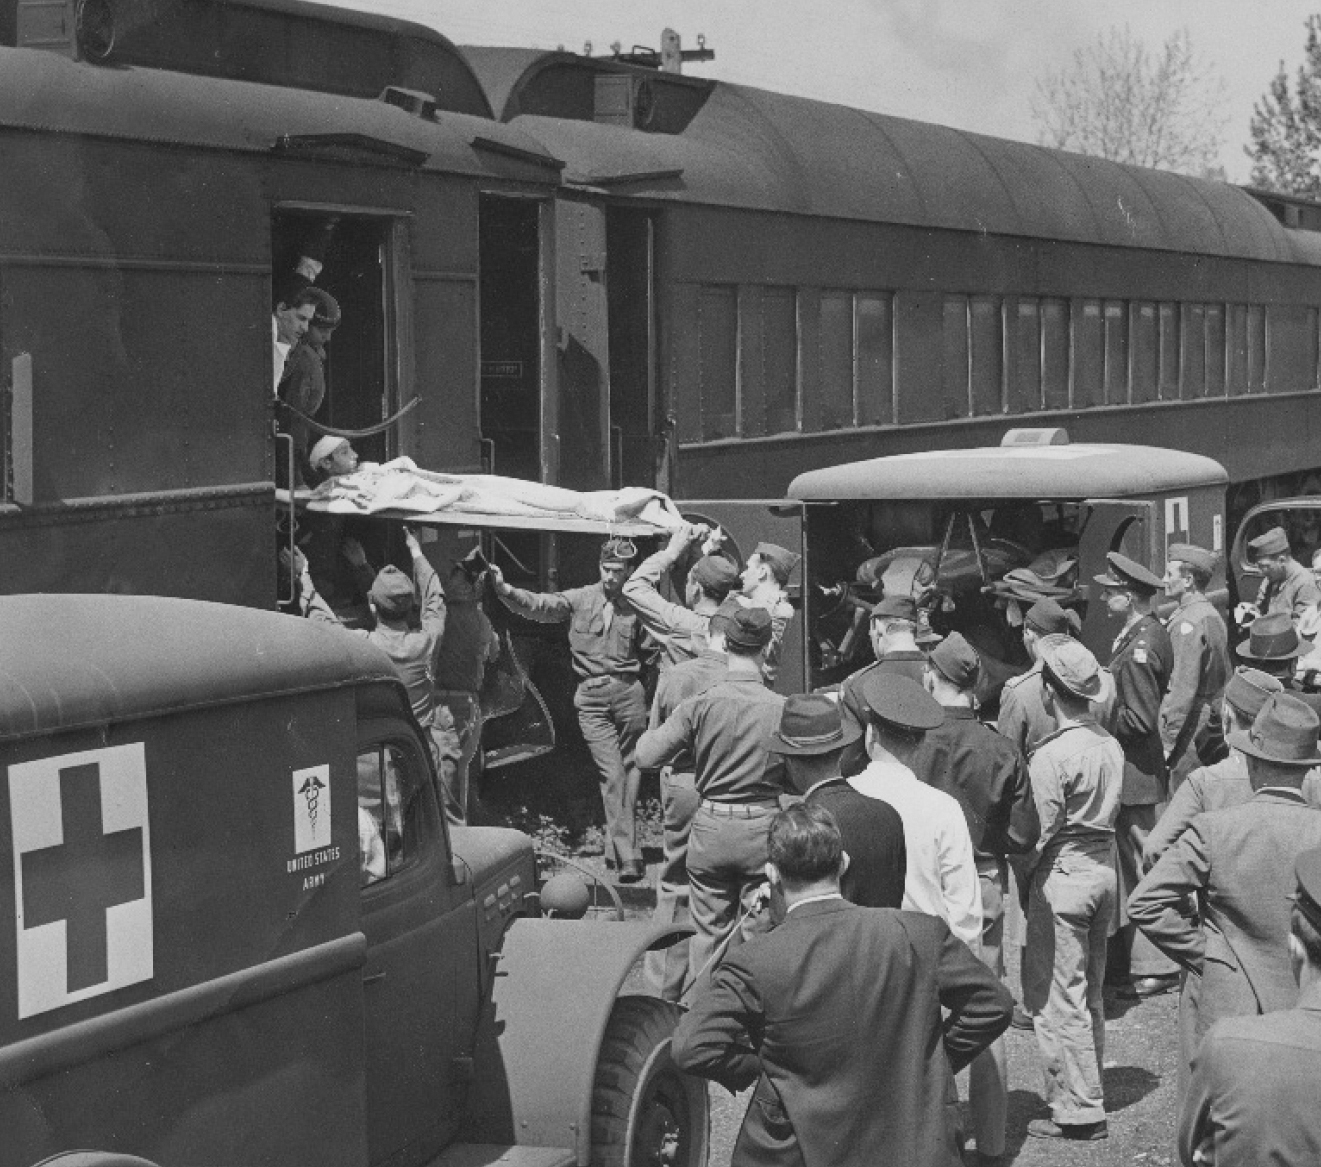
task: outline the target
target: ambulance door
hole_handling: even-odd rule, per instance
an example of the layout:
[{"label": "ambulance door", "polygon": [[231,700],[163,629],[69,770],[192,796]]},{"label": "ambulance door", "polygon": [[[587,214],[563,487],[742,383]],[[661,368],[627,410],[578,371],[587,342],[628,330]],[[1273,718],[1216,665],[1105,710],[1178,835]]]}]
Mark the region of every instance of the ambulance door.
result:
[{"label": "ambulance door", "polygon": [[1101,596],[1101,587],[1093,578],[1107,569],[1106,554],[1112,551],[1118,552],[1148,567],[1158,575],[1164,572],[1164,544],[1159,538],[1156,502],[1148,500],[1087,499],[1084,503],[1086,514],[1078,545],[1078,579],[1080,588],[1087,598],[1081,639],[1103,663],[1109,661],[1113,642],[1120,629],[1119,623],[1110,618]]},{"label": "ambulance door", "polygon": [[811,579],[807,551],[806,511],[802,504],[791,500],[686,500],[675,503],[687,520],[721,527],[729,537],[725,547],[742,568],[760,541],[771,542],[801,555],[803,559],[789,581],[788,592],[796,613],[784,633],[776,689],[786,695],[810,690],[804,604],[805,581]]},{"label": "ambulance door", "polygon": [[357,766],[362,924],[369,946],[363,974],[366,1018],[368,1142],[370,1162],[425,1162],[453,1140],[464,1109],[465,1059],[470,1057],[476,993],[475,918],[470,885],[456,882],[429,766],[415,730],[402,720],[384,719],[360,722]]}]

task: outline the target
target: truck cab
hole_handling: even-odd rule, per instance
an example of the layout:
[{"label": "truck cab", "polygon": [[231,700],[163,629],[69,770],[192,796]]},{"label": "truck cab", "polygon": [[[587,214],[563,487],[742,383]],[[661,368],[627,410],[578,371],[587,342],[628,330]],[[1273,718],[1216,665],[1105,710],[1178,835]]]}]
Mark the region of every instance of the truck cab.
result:
[{"label": "truck cab", "polygon": [[539,919],[533,844],[515,830],[446,827],[429,752],[390,661],[359,637],[278,614],[158,597],[22,596],[0,598],[0,632],[7,649],[0,680],[0,913],[0,1087],[0,1166],[23,1167],[86,1148],[161,1164],[484,1164],[634,1164],[660,1156],[694,1167],[706,1161],[706,1093],[668,1062],[668,1039],[678,1011],[660,1000],[618,994],[636,958],[682,933],[649,925]]}]

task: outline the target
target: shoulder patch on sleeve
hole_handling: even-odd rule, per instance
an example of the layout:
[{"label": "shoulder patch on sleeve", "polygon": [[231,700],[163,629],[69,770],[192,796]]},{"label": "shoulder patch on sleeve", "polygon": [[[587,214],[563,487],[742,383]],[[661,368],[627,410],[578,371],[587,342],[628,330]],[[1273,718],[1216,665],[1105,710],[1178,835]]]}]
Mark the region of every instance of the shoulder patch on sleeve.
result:
[{"label": "shoulder patch on sleeve", "polygon": [[1184,621],[1178,625],[1178,632],[1181,634],[1188,634],[1194,631],[1194,626],[1190,622]]},{"label": "shoulder patch on sleeve", "polygon": [[1148,662],[1148,655],[1145,646],[1134,648],[1133,658],[1136,663],[1144,664]]}]

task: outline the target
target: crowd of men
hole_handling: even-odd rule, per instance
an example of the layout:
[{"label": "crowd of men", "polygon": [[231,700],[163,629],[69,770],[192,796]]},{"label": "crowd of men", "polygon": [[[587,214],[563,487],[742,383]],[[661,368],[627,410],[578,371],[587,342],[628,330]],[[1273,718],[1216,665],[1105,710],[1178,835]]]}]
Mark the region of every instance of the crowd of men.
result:
[{"label": "crowd of men", "polygon": [[[1104,985],[1136,998],[1179,990],[1179,1152],[1183,1163],[1321,1162],[1321,1118],[1310,1083],[1321,1066],[1321,787],[1317,696],[1302,683],[1321,592],[1276,530],[1252,543],[1266,578],[1236,646],[1206,592],[1216,565],[1210,550],[1174,543],[1161,574],[1115,551],[1096,581],[1117,629],[1107,669],[1079,639],[1076,616],[1048,598],[1027,611],[1021,632],[1034,665],[1005,686],[995,727],[980,720],[976,694],[983,664],[960,633],[927,632],[911,597],[882,597],[869,614],[874,661],[829,692],[782,697],[772,689],[797,555],[760,543],[741,573],[706,527],[685,526],[646,560],[627,539],[603,545],[597,582],[547,594],[516,588],[490,568],[492,593],[523,618],[567,624],[579,723],[601,780],[607,861],[622,883],[646,878],[634,817],[641,771],[660,771],[664,834],[656,913],[663,922],[692,922],[692,942],[649,955],[646,972],[655,993],[689,1007],[672,1049],[679,1066],[737,1090],[755,1086],[733,1158],[736,1164],[899,1162],[939,1166],[1004,1160],[1008,1090],[1003,1034],[1012,1022],[1035,1032],[1048,1117],[1030,1122],[1029,1136],[1066,1143],[1106,1139]],[[377,642],[397,661],[423,726],[441,726],[434,670],[445,614],[434,572],[410,535],[414,578],[387,566],[370,584]],[[1006,928],[1020,920],[1021,1001],[1005,988]],[[641,677],[645,643],[659,647],[660,681],[649,704]],[[963,1131],[953,1074],[968,1066],[970,1130]],[[663,595],[662,579],[689,561],[682,604]]]}]

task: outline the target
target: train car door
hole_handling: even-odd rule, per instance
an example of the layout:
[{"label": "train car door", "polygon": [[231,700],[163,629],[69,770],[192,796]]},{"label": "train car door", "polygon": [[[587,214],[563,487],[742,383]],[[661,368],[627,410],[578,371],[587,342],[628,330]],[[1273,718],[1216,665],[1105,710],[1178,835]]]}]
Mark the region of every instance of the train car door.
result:
[{"label": "train car door", "polygon": [[792,500],[687,500],[676,502],[682,514],[690,521],[721,526],[730,538],[726,545],[741,567],[760,541],[771,542],[797,553],[803,557],[789,582],[789,596],[796,613],[784,633],[776,690],[787,695],[810,690],[806,634],[809,598],[805,581],[811,579],[808,551],[806,509],[803,504]]},{"label": "train car door", "polygon": [[606,216],[609,386],[610,462],[613,487],[636,486],[668,490],[669,472],[664,462],[667,445],[660,437],[656,399],[656,334],[654,310],[654,218],[647,212],[610,206]]}]

